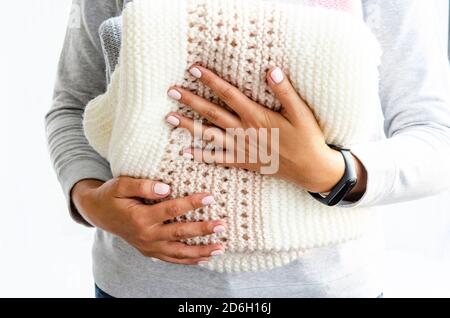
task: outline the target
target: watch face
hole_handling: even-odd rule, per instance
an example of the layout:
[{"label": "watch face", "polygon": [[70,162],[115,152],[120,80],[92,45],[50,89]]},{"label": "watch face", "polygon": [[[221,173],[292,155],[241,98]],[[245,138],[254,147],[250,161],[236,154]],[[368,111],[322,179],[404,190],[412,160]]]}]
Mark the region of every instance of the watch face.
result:
[{"label": "watch face", "polygon": [[331,192],[333,193],[332,197],[328,198],[326,198],[327,203],[329,206],[333,206],[337,204],[342,201],[345,197],[353,188],[356,184],[356,179],[352,178],[348,180],[347,180],[341,184],[340,184]]},{"label": "watch face", "polygon": [[357,179],[355,178],[350,178],[350,179],[346,181],[346,184],[349,188],[349,190],[352,190],[355,185],[356,185],[357,181]]}]

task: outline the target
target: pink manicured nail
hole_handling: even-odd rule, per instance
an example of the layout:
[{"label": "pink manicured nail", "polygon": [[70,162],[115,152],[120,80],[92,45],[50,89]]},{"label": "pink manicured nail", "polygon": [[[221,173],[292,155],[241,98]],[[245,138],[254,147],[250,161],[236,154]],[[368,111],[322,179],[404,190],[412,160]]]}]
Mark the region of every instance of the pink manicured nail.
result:
[{"label": "pink manicured nail", "polygon": [[206,196],[208,197],[204,197],[201,202],[204,206],[207,206],[215,203],[215,200],[213,196]]},{"label": "pink manicured nail", "polygon": [[154,186],[154,192],[159,195],[166,195],[168,194],[170,190],[170,186],[166,184],[162,183],[156,183]]},{"label": "pink manicured nail", "polygon": [[189,70],[189,71],[191,75],[198,79],[200,79],[202,77],[202,73],[201,72],[198,68],[194,67]]},{"label": "pink manicured nail", "polygon": [[214,227],[213,231],[214,233],[219,234],[223,233],[227,230],[226,229],[223,225],[217,225],[219,226]]},{"label": "pink manicured nail", "polygon": [[224,252],[223,250],[216,250],[212,252],[211,255],[211,256],[215,257],[216,256],[221,256],[225,253]]},{"label": "pink manicured nail", "polygon": [[203,266],[208,264],[208,261],[202,261],[198,262],[199,267],[200,266]]},{"label": "pink manicured nail", "polygon": [[171,115],[166,118],[167,123],[169,123],[171,125],[176,127],[179,126],[180,122],[180,120],[176,117]]},{"label": "pink manicured nail", "polygon": [[194,158],[193,154],[191,153],[191,149],[189,148],[183,150],[183,156],[182,154],[183,158],[184,158],[188,160],[193,160]]},{"label": "pink manicured nail", "polygon": [[175,100],[180,100],[182,97],[181,93],[178,91],[174,89],[170,89],[167,94],[168,94],[169,97]]},{"label": "pink manicured nail", "polygon": [[284,75],[281,69],[277,67],[271,73],[271,77],[274,83],[279,84],[284,80]]}]

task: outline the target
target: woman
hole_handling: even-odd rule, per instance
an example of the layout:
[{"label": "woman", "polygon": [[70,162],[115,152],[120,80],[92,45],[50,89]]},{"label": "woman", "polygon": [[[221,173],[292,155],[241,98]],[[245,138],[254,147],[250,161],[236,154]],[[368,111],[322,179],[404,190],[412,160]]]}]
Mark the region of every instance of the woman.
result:
[{"label": "woman", "polygon": [[[58,175],[69,200],[72,214],[78,221],[98,227],[94,249],[94,274],[99,296],[130,297],[375,297],[381,294],[383,286],[380,280],[380,235],[376,228],[363,238],[334,246],[312,250],[295,262],[267,271],[223,274],[206,270],[197,266],[225,252],[220,244],[190,247],[171,244],[177,239],[223,232],[227,225],[223,221],[191,223],[162,227],[161,222],[171,216],[183,214],[193,209],[214,203],[214,193],[200,193],[140,209],[148,218],[138,221],[132,211],[139,203],[134,198],[161,199],[170,195],[170,186],[155,181],[126,178],[112,179],[109,165],[88,144],[82,130],[82,118],[85,106],[92,99],[105,91],[104,61],[97,29],[103,21],[120,13],[124,4],[119,1],[105,1],[101,4],[84,1],[76,2],[83,16],[81,28],[69,28],[60,64],[54,106],[47,116],[50,148]],[[407,200],[437,193],[447,187],[450,170],[447,162],[450,152],[450,76],[445,50],[435,36],[437,27],[432,19],[434,6],[420,1],[406,1],[401,4],[362,0],[367,19],[375,17],[372,27],[385,52],[382,60],[380,94],[388,139],[375,141],[352,150],[358,182],[339,205],[350,207],[366,207]],[[299,123],[291,134],[303,147],[285,150],[281,157],[295,158],[298,165],[281,164],[280,177],[290,179],[301,187],[314,192],[326,192],[334,188],[344,172],[345,166],[339,153],[325,145],[316,121],[281,69],[275,68],[268,72],[268,81],[284,108],[283,117]],[[203,114],[220,114],[209,119],[217,126],[225,129],[239,122],[247,127],[259,126],[256,119],[262,111],[236,91],[226,100],[239,116],[234,118],[229,112],[220,112],[182,88],[168,87],[170,96]],[[193,76],[220,93],[233,88],[209,70],[197,65],[190,69]],[[192,124],[180,114],[170,113],[166,119],[170,125],[188,127]],[[304,169],[306,157],[318,163],[316,169]],[[242,115],[238,107],[253,107],[252,114]],[[165,262],[150,263],[145,257],[157,258]],[[200,159],[198,153],[187,150],[196,159]],[[149,227],[152,233],[142,240]],[[285,127],[282,121],[272,125]],[[267,122],[275,123],[272,117]]]}]

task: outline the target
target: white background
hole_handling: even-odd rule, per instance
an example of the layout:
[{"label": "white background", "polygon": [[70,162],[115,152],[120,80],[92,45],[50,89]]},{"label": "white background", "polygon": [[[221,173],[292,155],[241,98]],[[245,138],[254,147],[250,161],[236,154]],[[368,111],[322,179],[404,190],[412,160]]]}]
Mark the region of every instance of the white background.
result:
[{"label": "white background", "polygon": [[[0,120],[0,297],[93,297],[93,283],[90,260],[92,231],[71,222],[62,193],[50,164],[45,141],[44,116],[51,104],[51,97],[57,62],[70,10],[70,0],[23,0],[19,1],[2,1],[2,18],[0,22],[0,103],[1,107]],[[384,220],[387,247],[385,297],[429,296],[450,296],[450,192],[437,197],[386,208]],[[445,7],[447,0],[438,0]]]}]

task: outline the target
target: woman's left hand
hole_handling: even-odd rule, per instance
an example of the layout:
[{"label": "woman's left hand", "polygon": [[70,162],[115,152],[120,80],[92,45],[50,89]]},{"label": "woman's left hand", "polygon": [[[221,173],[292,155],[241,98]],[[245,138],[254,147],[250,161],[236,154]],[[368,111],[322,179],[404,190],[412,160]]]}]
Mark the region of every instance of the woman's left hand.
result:
[{"label": "woman's left hand", "polygon": [[[210,141],[223,151],[192,148],[184,150],[185,155],[197,161],[211,163],[224,166],[241,168],[254,171],[259,171],[268,164],[258,156],[256,161],[247,160],[256,148],[256,154],[263,147],[268,148],[263,151],[272,157],[277,156],[278,168],[273,174],[277,177],[288,180],[305,189],[312,192],[329,192],[339,181],[345,172],[345,164],[341,153],[327,146],[324,136],[312,111],[299,95],[280,68],[273,68],[268,72],[267,77],[269,85],[282,105],[280,112],[273,111],[251,100],[237,88],[225,81],[209,70],[196,64],[190,68],[190,73],[208,87],[235,112],[233,113],[192,93],[180,87],[171,87],[167,93],[170,97],[191,108],[214,125],[213,127],[202,124],[200,130],[204,140]],[[170,113],[166,119],[171,125],[188,129],[193,135],[199,131],[194,120],[183,116],[177,113]],[[236,148],[236,137],[232,135],[238,132],[248,131],[249,127],[256,131],[257,143],[246,134],[243,144]],[[243,156],[248,158],[244,161],[236,159]],[[260,136],[267,136],[266,140]]]}]

